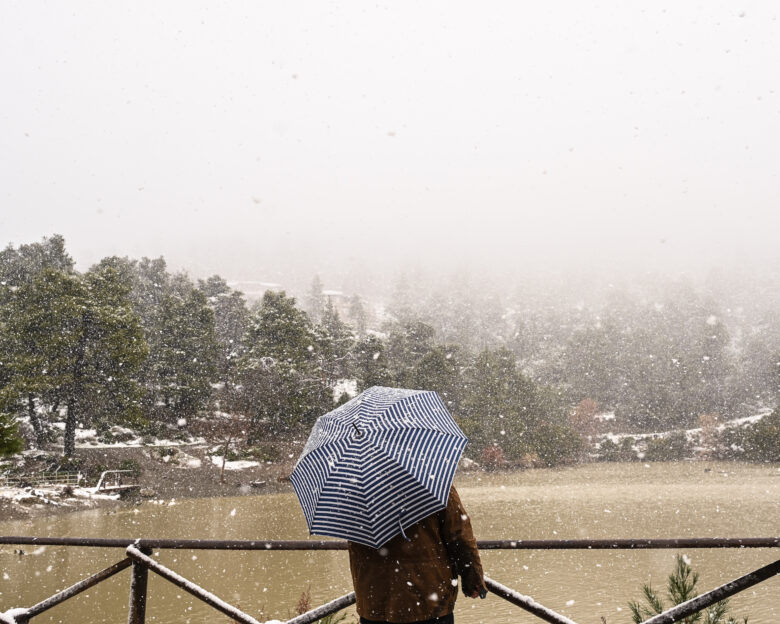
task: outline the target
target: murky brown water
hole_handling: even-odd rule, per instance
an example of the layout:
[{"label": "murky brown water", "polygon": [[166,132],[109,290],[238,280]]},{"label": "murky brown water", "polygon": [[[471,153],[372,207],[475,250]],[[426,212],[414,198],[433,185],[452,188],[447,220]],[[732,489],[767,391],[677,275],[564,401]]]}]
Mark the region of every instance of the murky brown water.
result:
[{"label": "murky brown water", "polygon": [[[730,464],[675,463],[669,464],[594,465],[555,471],[542,470],[510,474],[461,474],[455,481],[480,539],[535,539],[629,537],[763,537],[780,535],[780,467]],[[638,598],[640,585],[649,581],[661,590],[673,564],[675,551],[493,551],[482,553],[486,574],[583,624],[600,624],[603,615],[609,624],[630,623],[627,601]],[[15,535],[245,539],[305,539],[306,525],[294,494],[248,497],[183,501],[162,505],[149,503],[114,513],[93,511],[34,521],[0,523],[0,534]],[[159,561],[256,617],[285,619],[291,616],[302,590],[310,589],[313,606],[352,590],[345,552],[258,552],[172,551],[160,553]],[[34,603],[123,557],[122,549],[30,548],[24,556],[13,555],[13,546],[0,547],[0,610]],[[37,618],[34,622],[126,622],[130,572],[125,572]],[[700,576],[701,592],[777,559],[779,550],[686,550]],[[147,619],[151,622],[228,622],[225,617],[151,573]],[[749,614],[751,624],[768,624],[780,621],[780,577],[775,577],[732,599],[734,615]],[[456,613],[458,623],[502,623],[539,621],[494,596],[475,601],[459,597]]]}]

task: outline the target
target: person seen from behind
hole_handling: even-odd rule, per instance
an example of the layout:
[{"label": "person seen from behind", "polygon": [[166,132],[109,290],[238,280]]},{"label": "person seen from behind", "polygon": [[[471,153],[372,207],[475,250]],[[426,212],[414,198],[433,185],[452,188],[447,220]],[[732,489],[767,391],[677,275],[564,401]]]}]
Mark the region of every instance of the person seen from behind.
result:
[{"label": "person seen from behind", "polygon": [[458,590],[458,576],[464,595],[471,598],[485,597],[487,590],[479,554],[469,518],[454,487],[451,487],[446,508],[421,520],[387,542],[378,549],[353,542],[348,543],[350,566],[356,597],[356,606],[361,624],[452,624],[454,606]]}]

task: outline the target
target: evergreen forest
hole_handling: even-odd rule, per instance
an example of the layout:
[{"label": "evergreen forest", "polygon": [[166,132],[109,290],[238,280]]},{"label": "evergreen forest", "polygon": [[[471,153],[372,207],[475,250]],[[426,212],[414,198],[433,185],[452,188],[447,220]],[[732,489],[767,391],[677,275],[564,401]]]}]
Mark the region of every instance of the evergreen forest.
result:
[{"label": "evergreen forest", "polygon": [[[583,281],[580,292],[560,294],[552,282],[541,288],[517,282],[510,288],[478,284],[474,277],[455,275],[450,282],[409,275],[397,276],[380,305],[378,295],[356,292],[337,298],[327,295],[318,276],[298,298],[281,289],[270,289],[252,303],[219,275],[197,280],[169,269],[164,259],[106,257],[84,272],[78,272],[61,235],[0,251],[0,451],[10,455],[24,448],[45,448],[63,423],[63,455],[73,456],[77,429],[90,427],[110,437],[117,426],[154,436],[197,435],[247,446],[306,435],[315,418],[375,384],[437,391],[471,441],[471,455],[488,465],[549,466],[593,459],[636,459],[631,438],[598,440],[608,431],[635,434],[668,432],[647,444],[646,459],[673,459],[691,455],[697,443],[708,457],[780,462],[780,330],[777,292],[764,290],[762,297],[717,275],[701,286],[684,280],[595,287]],[[698,429],[698,443],[682,432]],[[758,413],[767,414],[757,422],[746,418]],[[743,417],[743,425],[726,426]]]}]

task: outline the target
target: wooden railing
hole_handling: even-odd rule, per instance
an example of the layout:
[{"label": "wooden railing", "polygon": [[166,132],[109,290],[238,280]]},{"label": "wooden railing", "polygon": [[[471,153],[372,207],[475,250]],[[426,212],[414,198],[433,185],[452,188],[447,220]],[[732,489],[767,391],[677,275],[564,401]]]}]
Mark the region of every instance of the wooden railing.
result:
[{"label": "wooden railing", "polygon": [[[312,541],[267,541],[94,538],[14,537],[0,537],[0,544],[51,546],[125,548],[125,558],[30,607],[14,607],[0,613],[0,624],[28,624],[32,618],[102,582],[131,566],[130,598],[128,624],[145,624],[147,581],[150,570],[222,613],[243,624],[261,624],[258,620],[161,564],[150,556],[153,549],[247,550],[344,550],[347,542],[326,540]],[[538,550],[563,549],[652,549],[701,548],[756,548],[775,549],[780,547],[780,537],[768,538],[699,538],[665,539],[575,540],[495,540],[478,542],[481,550],[508,549]],[[646,620],[643,624],[672,624],[780,573],[780,559]],[[485,578],[486,584],[490,592],[552,624],[576,624],[574,621],[537,602],[532,598],[513,590],[490,578]],[[286,624],[311,624],[355,603],[355,593],[349,593],[287,621]]]}]

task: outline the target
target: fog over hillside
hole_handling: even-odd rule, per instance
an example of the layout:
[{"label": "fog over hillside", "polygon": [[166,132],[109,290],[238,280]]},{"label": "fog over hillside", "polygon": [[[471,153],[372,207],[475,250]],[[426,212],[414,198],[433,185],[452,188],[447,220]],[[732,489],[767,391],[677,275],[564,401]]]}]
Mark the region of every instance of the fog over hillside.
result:
[{"label": "fog over hillside", "polygon": [[[527,5],[500,2],[487,9],[433,2],[425,5],[297,2],[282,4],[233,3],[216,10],[211,2],[118,5],[88,2],[51,5],[35,1],[8,5],[0,27],[0,71],[8,88],[0,104],[0,238],[7,322],[29,323],[18,332],[31,337],[48,287],[70,305],[69,283],[90,306],[94,283],[113,284],[115,298],[136,315],[151,355],[132,352],[141,372],[127,381],[154,387],[156,366],[196,379],[192,397],[154,422],[205,409],[216,398],[207,385],[222,377],[278,390],[271,369],[260,375],[274,331],[259,329],[274,310],[299,329],[293,349],[306,365],[287,372],[287,395],[296,396],[304,369],[320,380],[310,402],[300,408],[301,423],[325,404],[339,379],[421,385],[448,391],[476,428],[488,431],[495,415],[474,408],[474,378],[493,383],[497,365],[515,385],[506,406],[531,405],[529,413],[558,414],[557,426],[574,428],[566,412],[588,399],[616,412],[620,427],[693,427],[701,415],[740,418],[777,405],[780,344],[780,183],[780,80],[774,68],[780,31],[777,4],[762,0],[738,8],[720,1],[701,6],[661,1],[645,8],[588,5],[569,1]],[[175,355],[203,348],[214,338],[226,351],[192,357],[219,367],[194,373]],[[235,371],[231,344],[247,349]]]},{"label": "fog over hillside", "polygon": [[741,9],[723,1],[700,6],[661,1],[649,7],[595,7],[572,2],[526,5],[500,3],[485,11],[439,3],[417,6],[298,2],[281,5],[235,4],[215,10],[209,2],[124,5],[87,2],[53,6],[37,1],[7,5],[0,29],[0,70],[8,87],[0,106],[1,241],[18,245],[62,233],[81,271],[107,255],[165,257],[171,266],[201,277],[217,273],[229,279],[284,283],[298,290],[318,273],[331,288],[363,291],[389,285],[399,273],[426,272],[436,281],[455,272],[468,273],[474,283],[570,282],[631,280],[652,274],[706,280],[713,270],[725,270],[733,282],[776,280],[778,272],[780,109],[775,53],[780,29],[775,3],[758,0]]}]

